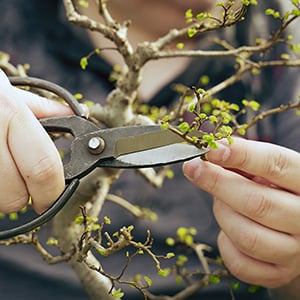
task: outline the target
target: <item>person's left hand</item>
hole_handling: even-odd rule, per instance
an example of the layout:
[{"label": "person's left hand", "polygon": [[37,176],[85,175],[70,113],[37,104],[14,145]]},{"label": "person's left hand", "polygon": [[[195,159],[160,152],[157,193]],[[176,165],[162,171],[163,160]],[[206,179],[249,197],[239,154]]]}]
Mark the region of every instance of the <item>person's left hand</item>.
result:
[{"label": "person's left hand", "polygon": [[233,275],[245,282],[272,288],[283,286],[297,277],[300,273],[300,153],[272,144],[235,138],[233,145],[229,146],[227,141],[220,141],[218,150],[211,150],[207,155],[208,162],[195,159],[185,163],[183,169],[186,176],[196,185],[214,196],[214,214],[221,229],[218,239],[219,250],[226,266]]}]

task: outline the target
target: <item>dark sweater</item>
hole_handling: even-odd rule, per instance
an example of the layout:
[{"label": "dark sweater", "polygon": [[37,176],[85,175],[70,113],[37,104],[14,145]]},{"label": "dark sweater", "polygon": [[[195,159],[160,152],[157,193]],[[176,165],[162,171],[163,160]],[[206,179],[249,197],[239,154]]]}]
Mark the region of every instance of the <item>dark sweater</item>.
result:
[{"label": "dark sweater", "polygon": [[[28,74],[56,82],[69,89],[72,93],[81,92],[86,98],[101,102],[114,86],[107,80],[111,67],[97,56],[92,59],[87,70],[82,72],[78,60],[93,49],[83,29],[67,23],[61,3],[55,0],[35,1],[9,0],[11,1],[0,1],[0,50],[10,53],[13,64],[28,63],[32,66]],[[144,240],[149,227],[155,240],[154,246],[155,252],[162,254],[172,251],[165,243],[166,237],[173,236],[179,226],[195,227],[198,232],[196,239],[211,246],[213,251],[210,255],[215,258],[218,254],[216,239],[219,229],[212,214],[212,202],[210,196],[190,184],[182,175],[180,166],[174,166],[176,177],[172,180],[167,180],[162,189],[158,190],[150,186],[132,170],[126,171],[113,186],[114,191],[122,190],[123,196],[135,204],[151,208],[158,214],[159,220],[155,223],[134,219],[131,215],[110,203],[106,204],[102,214],[110,216],[113,223],[112,232],[123,225],[135,224],[134,236],[138,240]],[[0,246],[0,291],[1,299],[31,299],[82,300],[88,298],[76,276],[66,263],[48,266],[30,246],[16,245],[8,247]],[[272,70],[265,71],[255,82],[250,77],[223,92],[222,97],[236,102],[248,96],[264,102],[264,107],[270,107],[277,103],[293,100],[295,93],[292,79],[293,75],[283,70]],[[290,112],[265,122],[257,128],[255,138],[272,140],[280,144],[299,150],[300,146],[296,137],[300,132],[291,129],[296,121],[294,114]],[[204,74],[209,75],[213,84],[225,78],[233,71],[230,60],[199,60],[195,59],[183,74],[173,81],[190,85],[197,84],[199,77]],[[191,299],[209,299],[220,300],[231,299],[227,283],[206,287]],[[153,263],[141,256],[133,263],[128,271],[129,276],[136,273],[155,274],[156,270]],[[156,106],[170,105],[176,96],[168,84],[150,102]],[[242,284],[235,294],[236,300],[257,299],[268,299],[267,291],[263,289],[255,294],[249,293],[247,284]],[[179,288],[173,281],[161,279],[152,284],[156,293],[173,293]],[[125,260],[120,255],[112,259],[102,259],[102,263],[113,272],[118,273]],[[244,34],[247,27],[241,23],[236,32],[232,28],[234,43],[247,43],[251,40],[248,34]],[[142,299],[141,295],[130,288],[124,299]],[[51,223],[42,229],[42,237],[51,234]],[[5,218],[0,225],[9,221]],[[276,56],[276,50],[269,55]],[[196,259],[191,261],[191,266],[195,263]],[[268,27],[274,25],[267,23]],[[221,35],[226,35],[225,30]],[[284,124],[280,121],[284,119]]]}]

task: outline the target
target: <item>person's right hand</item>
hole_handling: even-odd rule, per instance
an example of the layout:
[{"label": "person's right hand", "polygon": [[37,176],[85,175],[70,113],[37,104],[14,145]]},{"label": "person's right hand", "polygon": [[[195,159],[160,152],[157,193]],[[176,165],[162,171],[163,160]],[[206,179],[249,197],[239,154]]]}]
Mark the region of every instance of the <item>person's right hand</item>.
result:
[{"label": "person's right hand", "polygon": [[12,86],[3,71],[0,68],[0,212],[6,213],[19,210],[25,206],[31,195],[33,202],[33,206],[36,211],[40,213],[47,209],[58,197],[62,192],[64,188],[64,178],[62,162],[55,146],[46,132],[39,122],[38,118],[67,115],[73,114],[71,109],[66,105],[53,101],[45,99],[34,94],[17,88]]}]

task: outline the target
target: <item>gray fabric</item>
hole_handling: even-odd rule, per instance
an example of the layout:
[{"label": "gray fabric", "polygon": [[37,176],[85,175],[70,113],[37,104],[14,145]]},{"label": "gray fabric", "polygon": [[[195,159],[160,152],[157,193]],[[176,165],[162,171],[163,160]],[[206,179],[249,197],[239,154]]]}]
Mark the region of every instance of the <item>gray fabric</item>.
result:
[{"label": "gray fabric", "polygon": [[[81,71],[78,60],[92,49],[82,30],[72,25],[67,25],[64,18],[61,5],[56,6],[59,1],[33,1],[11,0],[9,1],[0,1],[0,50],[8,51],[14,63],[30,63],[31,69],[30,74],[59,83],[74,93],[81,92],[88,98],[100,102],[112,87],[106,79],[111,67],[96,57],[87,71]],[[157,190],[150,186],[132,170],[125,171],[113,187],[114,192],[122,191],[123,195],[134,204],[151,208],[158,214],[159,220],[156,224],[135,219],[112,203],[106,205],[102,214],[112,217],[112,232],[120,226],[134,224],[136,229],[134,235],[138,241],[146,238],[146,231],[149,227],[155,239],[154,248],[156,252],[162,254],[170,251],[165,242],[166,237],[173,236],[178,226],[196,227],[199,232],[196,239],[213,247],[212,257],[218,255],[216,241],[218,227],[212,214],[212,202],[210,196],[191,185],[182,175],[180,165],[174,167],[175,180],[167,180],[162,190]],[[30,246],[0,247],[0,294],[3,299],[64,299],[88,299],[78,280],[67,264],[48,266]],[[289,82],[290,75],[281,76],[285,81],[275,82],[273,75],[268,73],[261,81],[255,83],[251,77],[245,78],[243,82],[229,89],[225,94],[237,102],[247,95],[260,96],[266,108],[291,98],[284,96],[294,91]],[[297,120],[289,114],[289,118],[280,115],[278,126],[273,123],[274,119],[267,120],[254,136],[269,139],[274,136],[276,142],[299,150],[298,136],[300,131],[295,129]],[[189,84],[197,83],[200,74],[207,74],[208,70],[212,71],[213,78],[217,81],[228,75],[227,61],[208,60],[204,62],[199,60],[194,62],[178,80],[187,80]],[[192,299],[231,299],[227,284],[219,284],[205,289]],[[140,273],[144,270],[151,273],[157,273],[150,260],[140,258],[130,266],[129,274]],[[255,299],[268,299],[267,292],[263,290],[254,295],[247,292],[247,285],[242,285],[236,295],[236,300]],[[173,281],[159,279],[154,285],[156,291],[174,293],[177,288]],[[104,259],[103,264],[118,273],[124,258],[120,254],[112,260]],[[171,90],[167,89],[155,97],[155,105],[162,105],[163,99],[172,99]],[[230,28],[231,32],[222,32],[232,38],[247,39],[239,42],[248,42],[251,37],[243,35]],[[141,295],[130,288],[125,299],[142,299]],[[51,222],[43,230],[43,235],[47,236],[51,231]],[[240,25],[240,31],[244,32],[244,25]],[[274,93],[273,85],[279,85]]]}]

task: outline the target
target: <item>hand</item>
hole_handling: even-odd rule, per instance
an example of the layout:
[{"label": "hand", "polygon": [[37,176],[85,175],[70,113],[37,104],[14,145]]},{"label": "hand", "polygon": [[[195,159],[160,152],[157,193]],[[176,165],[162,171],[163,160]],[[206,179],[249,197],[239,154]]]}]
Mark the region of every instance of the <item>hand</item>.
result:
[{"label": "hand", "polygon": [[4,73],[0,70],[0,167],[0,211],[5,213],[19,210],[26,205],[30,196],[32,197],[34,209],[38,212],[42,212],[50,206],[55,199],[60,195],[64,188],[64,179],[62,163],[57,150],[50,138],[37,119],[46,117],[72,114],[71,109],[67,106],[57,102],[48,100],[31,93],[12,86]]},{"label": "hand", "polygon": [[184,164],[183,170],[186,176],[196,185],[214,196],[214,214],[221,229],[218,239],[219,250],[225,264],[231,273],[241,280],[252,284],[256,284],[271,288],[283,286],[295,279],[300,273],[300,186],[299,182],[300,174],[300,154],[289,149],[266,143],[252,141],[236,138],[232,146],[228,145],[227,141],[220,141],[218,150],[211,150],[207,156],[208,161],[203,161],[196,159]]}]

